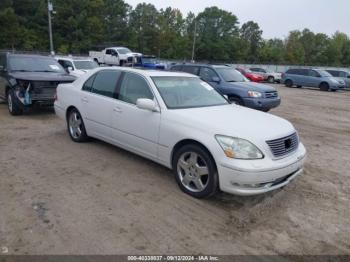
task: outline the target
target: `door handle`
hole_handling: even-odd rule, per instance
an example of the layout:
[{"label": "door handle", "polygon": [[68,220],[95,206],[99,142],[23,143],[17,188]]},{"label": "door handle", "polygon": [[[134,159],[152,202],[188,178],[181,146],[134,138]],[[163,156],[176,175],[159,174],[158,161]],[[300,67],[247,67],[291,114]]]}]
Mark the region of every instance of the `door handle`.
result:
[{"label": "door handle", "polygon": [[88,99],[85,97],[81,99],[82,102],[87,103],[88,103]]},{"label": "door handle", "polygon": [[122,111],[123,110],[119,107],[116,107],[112,110],[117,113],[121,113]]}]

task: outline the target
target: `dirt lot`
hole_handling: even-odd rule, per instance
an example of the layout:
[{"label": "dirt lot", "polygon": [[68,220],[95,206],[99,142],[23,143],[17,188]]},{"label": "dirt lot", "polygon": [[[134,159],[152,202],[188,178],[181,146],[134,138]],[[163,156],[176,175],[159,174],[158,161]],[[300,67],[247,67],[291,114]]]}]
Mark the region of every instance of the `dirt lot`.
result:
[{"label": "dirt lot", "polygon": [[21,117],[10,117],[5,104],[0,104],[0,252],[14,254],[201,254],[350,254],[350,92],[328,93],[310,89],[289,89],[276,85],[283,99],[282,105],[271,113],[287,118],[296,126],[308,151],[308,157],[305,174],[283,189],[263,196],[245,198],[222,194],[210,200],[196,200],[182,193],[178,188],[169,170],[145,159],[99,141],[94,141],[84,144],[73,143],[68,137],[64,123],[56,117],[51,110],[35,110]]}]

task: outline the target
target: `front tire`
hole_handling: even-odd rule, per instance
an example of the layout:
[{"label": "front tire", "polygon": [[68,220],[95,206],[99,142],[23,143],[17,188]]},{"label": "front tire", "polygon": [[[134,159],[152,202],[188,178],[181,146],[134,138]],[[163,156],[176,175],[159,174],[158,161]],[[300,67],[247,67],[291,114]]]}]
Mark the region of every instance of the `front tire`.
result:
[{"label": "front tire", "polygon": [[19,102],[15,95],[14,90],[12,89],[10,89],[7,96],[7,101],[9,113],[14,116],[17,116],[23,114],[23,109],[19,104]]},{"label": "front tire", "polygon": [[293,85],[293,81],[289,79],[288,78],[285,82],[285,86],[288,87],[292,87]]},{"label": "front tire", "polygon": [[269,83],[274,83],[275,82],[275,78],[273,76],[269,76],[267,80]]},{"label": "front tire", "polygon": [[329,91],[329,84],[325,82],[322,82],[319,87],[321,91]]},{"label": "front tire", "polygon": [[74,108],[69,111],[67,118],[67,124],[68,132],[72,140],[79,143],[85,142],[89,139],[88,138],[83,120],[78,110]]},{"label": "front tire", "polygon": [[217,169],[214,161],[209,152],[202,147],[198,145],[194,144],[190,144],[184,146],[177,151],[174,156],[173,161],[173,169],[175,176],[175,178],[180,188],[183,192],[192,196],[196,198],[206,198],[212,196],[217,192],[218,188],[218,178]]}]

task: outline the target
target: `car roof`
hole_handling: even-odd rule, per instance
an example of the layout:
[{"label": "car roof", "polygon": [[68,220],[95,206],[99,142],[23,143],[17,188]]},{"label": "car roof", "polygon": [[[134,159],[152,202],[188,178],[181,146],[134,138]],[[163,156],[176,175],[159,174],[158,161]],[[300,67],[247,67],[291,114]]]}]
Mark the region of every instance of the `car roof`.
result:
[{"label": "car roof", "polygon": [[53,57],[49,56],[42,55],[28,54],[20,54],[8,53],[8,56],[13,57],[18,57],[33,58],[45,58],[54,59]]},{"label": "car roof", "polygon": [[113,66],[115,67],[101,67],[96,70],[97,71],[108,69],[119,70],[121,70],[125,72],[131,72],[138,73],[142,75],[151,77],[158,76],[170,76],[189,77],[196,77],[195,75],[183,72],[178,72],[159,70],[151,70],[139,69],[128,67],[117,67]]},{"label": "car roof", "polygon": [[92,58],[88,57],[82,57],[66,56],[55,56],[56,59],[62,59],[74,61],[93,61]]},{"label": "car roof", "polygon": [[105,49],[117,49],[124,48],[129,49],[129,48],[121,46],[117,46],[113,47],[108,47]]},{"label": "car roof", "polygon": [[213,64],[209,64],[197,63],[199,64],[193,63],[182,63],[184,64],[178,63],[180,64],[175,64],[171,66],[192,66],[203,67],[220,68],[228,68],[232,67],[233,68],[232,66],[228,65],[223,65]]}]

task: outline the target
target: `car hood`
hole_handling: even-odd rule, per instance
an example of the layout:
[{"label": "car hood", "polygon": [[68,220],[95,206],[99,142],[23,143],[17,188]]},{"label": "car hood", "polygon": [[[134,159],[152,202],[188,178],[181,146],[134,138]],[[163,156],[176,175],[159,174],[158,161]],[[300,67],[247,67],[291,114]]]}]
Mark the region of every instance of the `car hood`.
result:
[{"label": "car hood", "polygon": [[217,134],[222,135],[241,138],[254,142],[259,143],[287,136],[295,132],[295,129],[291,123],[284,119],[273,115],[244,107],[231,104],[229,105],[187,109],[169,110],[170,120],[178,124],[196,129],[200,129],[203,132],[211,132],[213,136]]},{"label": "car hood", "polygon": [[36,81],[61,81],[65,82],[74,81],[76,78],[65,73],[45,72],[10,72],[9,75],[13,78],[21,80]]},{"label": "car hood", "polygon": [[259,83],[251,82],[234,82],[230,83],[227,83],[230,85],[244,89],[244,88],[251,91],[267,92],[271,92],[276,91],[276,89],[268,85],[263,84]]}]

